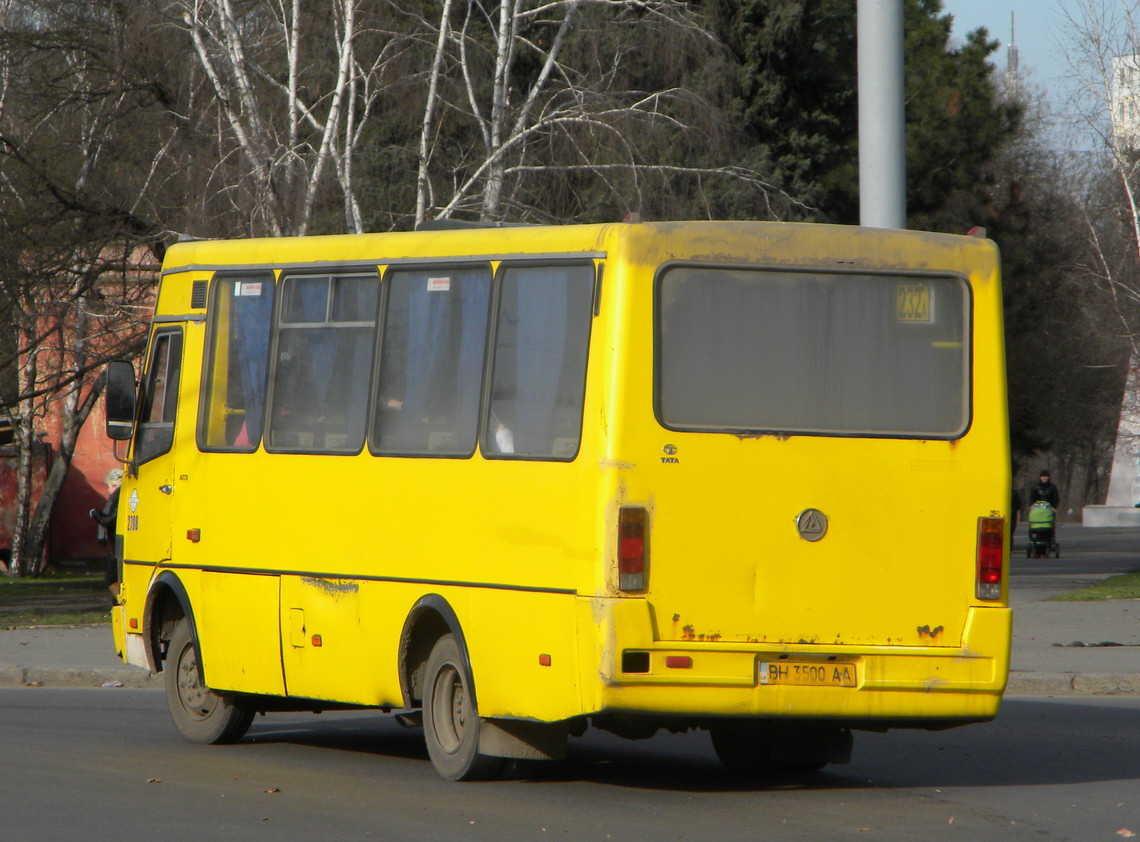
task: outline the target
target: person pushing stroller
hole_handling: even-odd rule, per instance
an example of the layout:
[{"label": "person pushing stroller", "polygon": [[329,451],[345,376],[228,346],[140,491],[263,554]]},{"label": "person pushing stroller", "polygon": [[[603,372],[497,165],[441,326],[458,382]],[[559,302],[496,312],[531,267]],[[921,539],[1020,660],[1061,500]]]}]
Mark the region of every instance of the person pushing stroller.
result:
[{"label": "person pushing stroller", "polygon": [[1044,557],[1051,553],[1059,559],[1059,545],[1055,540],[1055,531],[1056,511],[1059,506],[1059,492],[1056,485],[1051,480],[1049,470],[1041,470],[1038,480],[1030,490],[1028,521],[1030,543],[1027,549],[1027,557]]}]

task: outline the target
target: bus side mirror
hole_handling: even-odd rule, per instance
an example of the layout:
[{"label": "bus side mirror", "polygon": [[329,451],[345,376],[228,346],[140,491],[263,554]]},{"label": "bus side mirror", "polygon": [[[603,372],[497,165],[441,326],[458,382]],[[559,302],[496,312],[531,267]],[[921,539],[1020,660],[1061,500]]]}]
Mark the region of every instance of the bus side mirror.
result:
[{"label": "bus side mirror", "polygon": [[105,398],[106,430],[108,437],[114,440],[130,440],[133,431],[135,414],[136,386],[134,367],[130,362],[122,360],[109,362],[106,369]]}]

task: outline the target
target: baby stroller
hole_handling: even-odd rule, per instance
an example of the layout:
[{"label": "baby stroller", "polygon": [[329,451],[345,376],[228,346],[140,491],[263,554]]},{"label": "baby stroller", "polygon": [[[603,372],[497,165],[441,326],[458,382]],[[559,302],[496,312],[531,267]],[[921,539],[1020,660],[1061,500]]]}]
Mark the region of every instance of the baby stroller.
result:
[{"label": "baby stroller", "polygon": [[1046,557],[1051,553],[1058,559],[1060,555],[1060,546],[1055,540],[1055,522],[1056,514],[1055,509],[1046,501],[1040,500],[1033,503],[1029,508],[1028,517],[1029,544],[1027,548],[1027,557],[1034,557],[1039,558]]}]

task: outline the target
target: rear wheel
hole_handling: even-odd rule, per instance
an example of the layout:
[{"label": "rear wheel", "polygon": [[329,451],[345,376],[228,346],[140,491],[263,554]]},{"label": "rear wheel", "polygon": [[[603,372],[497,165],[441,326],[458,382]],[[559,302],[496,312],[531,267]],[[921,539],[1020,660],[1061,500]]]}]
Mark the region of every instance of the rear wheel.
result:
[{"label": "rear wheel", "polygon": [[166,696],[172,719],[184,737],[194,742],[213,744],[231,743],[241,738],[247,730],[253,718],[254,711],[234,697],[215,693],[201,683],[197,653],[191,636],[189,623],[184,617],[176,623],[170,642],[164,668]]},{"label": "rear wheel", "polygon": [[768,774],[776,776],[798,776],[818,771],[830,763],[847,763],[850,757],[852,738],[848,729],[795,723],[781,724],[770,721],[750,721],[730,720],[710,726],[710,731],[713,747],[722,764],[731,772],[742,774]]},{"label": "rear wheel", "polygon": [[502,758],[480,754],[478,750],[481,725],[473,692],[473,683],[460,649],[453,635],[448,634],[440,638],[433,648],[427,663],[423,704],[423,721],[426,746],[433,765],[440,776],[452,781],[485,780],[494,777],[502,766]]}]

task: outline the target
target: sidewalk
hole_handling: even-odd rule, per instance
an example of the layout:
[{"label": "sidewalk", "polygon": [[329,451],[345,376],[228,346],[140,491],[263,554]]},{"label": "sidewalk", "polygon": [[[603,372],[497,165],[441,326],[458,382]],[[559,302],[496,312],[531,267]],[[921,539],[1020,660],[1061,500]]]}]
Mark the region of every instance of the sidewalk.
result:
[{"label": "sidewalk", "polygon": [[121,686],[134,688],[147,687],[162,688],[162,677],[150,674],[146,670],[124,664],[115,654],[110,623],[99,625],[73,626],[48,626],[8,629],[0,629],[0,687],[26,686],[81,687]]},{"label": "sidewalk", "polygon": [[[1055,602],[1018,599],[1014,593],[1014,629],[1008,695],[1089,695],[1140,694],[1140,600],[1085,602]],[[97,626],[20,628],[0,631],[0,687],[27,686],[161,688],[163,678],[121,663],[114,654],[110,624]]]},{"label": "sidewalk", "polygon": [[1140,600],[1078,602],[1018,601],[1015,594],[1011,666],[1007,695],[1093,695],[1140,694]]}]

